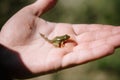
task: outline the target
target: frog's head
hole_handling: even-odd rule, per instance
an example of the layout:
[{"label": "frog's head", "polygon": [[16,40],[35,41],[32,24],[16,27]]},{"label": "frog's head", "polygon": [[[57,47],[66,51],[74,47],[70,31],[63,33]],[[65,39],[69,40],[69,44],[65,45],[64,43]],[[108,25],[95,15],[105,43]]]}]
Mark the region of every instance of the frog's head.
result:
[{"label": "frog's head", "polygon": [[69,39],[70,37],[70,36],[66,34],[63,36],[65,40]]}]

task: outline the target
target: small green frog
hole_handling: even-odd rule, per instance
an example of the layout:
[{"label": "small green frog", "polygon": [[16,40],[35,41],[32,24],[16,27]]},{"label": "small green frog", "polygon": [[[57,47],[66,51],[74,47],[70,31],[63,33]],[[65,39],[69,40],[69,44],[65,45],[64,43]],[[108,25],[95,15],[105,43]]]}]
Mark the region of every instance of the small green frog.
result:
[{"label": "small green frog", "polygon": [[57,36],[51,40],[50,40],[46,37],[45,36],[45,35],[40,33],[41,36],[47,41],[52,44],[56,47],[64,47],[65,42],[70,38],[70,36],[66,34],[62,36]]}]

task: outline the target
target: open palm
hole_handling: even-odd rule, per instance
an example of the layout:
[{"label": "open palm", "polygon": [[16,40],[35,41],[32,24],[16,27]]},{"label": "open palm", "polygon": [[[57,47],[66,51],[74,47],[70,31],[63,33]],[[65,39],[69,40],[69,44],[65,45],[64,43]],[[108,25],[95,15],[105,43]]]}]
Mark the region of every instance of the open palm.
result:
[{"label": "open palm", "polygon": [[[54,23],[46,21],[38,17],[38,16],[43,14],[49,7],[54,5],[55,1],[53,0],[38,0],[37,2],[22,9],[13,16],[3,27],[0,34],[0,43],[15,51],[19,53],[20,57],[24,64],[31,72],[36,73],[45,73],[43,72],[49,73],[49,72],[73,66],[81,64],[103,57],[112,53],[113,53],[114,49],[120,45],[120,27],[115,27],[108,25],[90,24],[92,25],[82,24],[74,24],[58,23]],[[65,46],[61,48],[57,48],[52,45],[42,38],[39,33],[43,33],[45,35],[50,39],[54,38],[54,37],[66,34],[70,35],[70,39],[74,41],[65,43]]]}]

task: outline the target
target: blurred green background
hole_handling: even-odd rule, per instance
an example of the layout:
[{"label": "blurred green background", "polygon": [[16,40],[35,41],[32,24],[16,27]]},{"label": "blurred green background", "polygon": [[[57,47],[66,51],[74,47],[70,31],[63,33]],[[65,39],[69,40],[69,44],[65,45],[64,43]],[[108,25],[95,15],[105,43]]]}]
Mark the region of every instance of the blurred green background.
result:
[{"label": "blurred green background", "polygon": [[[58,0],[58,2],[56,6],[45,14],[40,17],[44,18],[46,20],[53,22],[53,21],[56,22],[73,23],[78,24],[78,23],[83,24],[87,23],[88,24],[94,23],[99,24],[119,25],[120,25],[120,9],[119,4],[120,6],[120,0]],[[103,58],[99,60],[82,65],[68,69],[60,71],[55,73],[42,76],[26,80],[120,80],[120,49],[117,49],[114,54],[108,57]],[[8,19],[15,13],[20,9],[25,6],[35,1],[36,0],[0,0],[0,29]]]}]

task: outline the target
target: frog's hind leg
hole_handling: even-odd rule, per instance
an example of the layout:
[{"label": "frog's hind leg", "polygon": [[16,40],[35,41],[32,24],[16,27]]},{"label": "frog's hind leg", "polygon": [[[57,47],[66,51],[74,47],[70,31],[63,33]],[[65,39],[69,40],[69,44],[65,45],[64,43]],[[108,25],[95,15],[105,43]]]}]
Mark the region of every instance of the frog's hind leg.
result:
[{"label": "frog's hind leg", "polygon": [[60,44],[56,43],[51,43],[56,47],[60,47]]},{"label": "frog's hind leg", "polygon": [[61,48],[65,46],[65,42],[60,42],[62,43],[58,46]]}]

